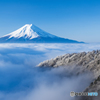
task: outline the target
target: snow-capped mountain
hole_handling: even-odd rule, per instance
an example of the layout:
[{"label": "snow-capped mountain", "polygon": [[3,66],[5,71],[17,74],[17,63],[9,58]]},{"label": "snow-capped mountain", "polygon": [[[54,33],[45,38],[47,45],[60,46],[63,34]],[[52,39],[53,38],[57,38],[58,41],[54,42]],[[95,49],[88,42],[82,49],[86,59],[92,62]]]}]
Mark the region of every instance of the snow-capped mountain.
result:
[{"label": "snow-capped mountain", "polygon": [[63,38],[61,38],[59,37],[46,32],[39,28],[34,25],[30,24],[27,24],[17,30],[4,36],[0,38],[0,42],[14,42],[12,43],[19,42],[24,42],[33,43],[31,42],[35,43],[33,42],[38,43],[82,43],[74,40],[71,40]]}]

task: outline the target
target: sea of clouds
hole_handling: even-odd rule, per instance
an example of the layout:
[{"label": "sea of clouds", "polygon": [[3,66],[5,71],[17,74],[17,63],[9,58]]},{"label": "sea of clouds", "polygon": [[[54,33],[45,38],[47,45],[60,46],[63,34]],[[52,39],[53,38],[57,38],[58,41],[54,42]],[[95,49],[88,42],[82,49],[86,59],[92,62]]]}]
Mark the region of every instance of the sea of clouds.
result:
[{"label": "sea of clouds", "polygon": [[70,92],[73,91],[79,92],[82,91],[90,84],[91,80],[91,75],[90,73],[81,75],[82,76],[74,76],[68,73],[70,71],[67,69],[65,69],[61,67],[59,68],[39,68],[35,66],[39,64],[39,63],[45,60],[53,58],[57,56],[62,55],[68,53],[75,53],[82,52],[86,51],[86,52],[94,50],[100,49],[100,45],[98,44],[20,44],[14,43],[16,44],[5,43],[7,44],[0,44],[0,100],[72,100],[75,98],[70,97]]}]

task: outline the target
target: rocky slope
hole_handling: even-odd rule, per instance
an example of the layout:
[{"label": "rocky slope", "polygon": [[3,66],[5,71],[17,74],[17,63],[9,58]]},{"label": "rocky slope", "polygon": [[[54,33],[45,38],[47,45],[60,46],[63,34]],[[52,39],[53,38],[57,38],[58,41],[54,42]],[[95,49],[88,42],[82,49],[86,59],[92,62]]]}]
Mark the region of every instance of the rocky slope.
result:
[{"label": "rocky slope", "polygon": [[[38,65],[40,67],[57,67],[62,66],[62,67],[64,66],[68,68],[68,69],[72,69],[69,71],[73,71],[73,69],[75,73],[74,74],[78,75],[88,71],[88,72],[92,72],[93,74],[94,81],[92,82],[91,82],[90,86],[85,89],[84,91],[87,92],[91,92],[89,91],[95,92],[95,91],[99,93],[100,95],[100,50],[96,50],[98,51],[86,52],[76,53],[70,54],[66,54],[62,56],[59,56],[53,59],[49,60],[43,62]],[[99,100],[100,98],[100,96],[96,97],[84,97],[79,100]]]},{"label": "rocky slope", "polygon": [[90,86],[86,88],[84,92],[98,92],[98,96],[97,97],[93,97],[89,96],[88,98],[88,96],[79,98],[79,100],[100,100],[100,75],[92,82],[91,82]]}]

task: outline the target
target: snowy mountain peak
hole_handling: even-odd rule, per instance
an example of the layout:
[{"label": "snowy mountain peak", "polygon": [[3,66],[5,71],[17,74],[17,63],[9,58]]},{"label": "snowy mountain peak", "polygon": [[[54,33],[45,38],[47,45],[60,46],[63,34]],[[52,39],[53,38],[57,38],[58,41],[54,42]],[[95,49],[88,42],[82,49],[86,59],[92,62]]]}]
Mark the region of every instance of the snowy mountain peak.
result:
[{"label": "snowy mountain peak", "polygon": [[38,34],[31,29],[32,24],[27,24],[17,30],[11,33],[6,35],[7,36],[9,36],[8,40],[9,39],[14,37],[15,38],[19,38],[23,37],[26,38],[30,38],[30,39],[38,37]]},{"label": "snowy mountain peak", "polygon": [[25,38],[32,39],[36,38],[40,36],[41,37],[52,37],[50,38],[55,37],[57,36],[55,36],[50,34],[42,30],[34,25],[30,24],[27,24],[17,30],[11,33],[4,36],[5,38],[5,36],[9,36],[8,40],[9,39],[14,38]]},{"label": "snowy mountain peak", "polygon": [[30,24],[27,24],[17,30],[6,35],[2,37],[0,37],[0,43],[82,43],[75,40],[72,40],[64,38],[59,37],[46,32],[34,25]]}]

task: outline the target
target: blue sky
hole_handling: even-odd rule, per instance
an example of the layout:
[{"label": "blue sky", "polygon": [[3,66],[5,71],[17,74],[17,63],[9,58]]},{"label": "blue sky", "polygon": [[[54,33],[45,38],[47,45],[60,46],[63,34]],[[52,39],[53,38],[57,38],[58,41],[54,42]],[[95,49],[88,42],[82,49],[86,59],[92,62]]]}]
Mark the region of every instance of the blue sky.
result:
[{"label": "blue sky", "polygon": [[0,36],[2,36],[11,32],[21,27],[26,24],[31,24],[31,23],[52,34],[63,37],[80,41],[89,42],[100,42],[100,0],[0,0]]}]

